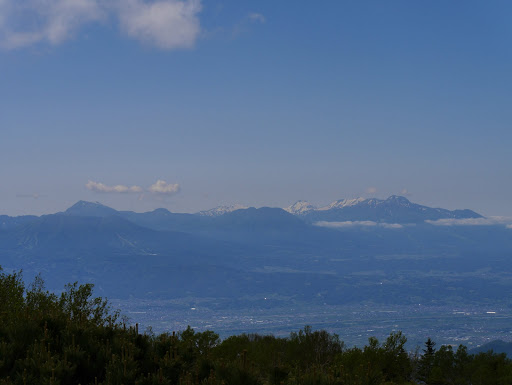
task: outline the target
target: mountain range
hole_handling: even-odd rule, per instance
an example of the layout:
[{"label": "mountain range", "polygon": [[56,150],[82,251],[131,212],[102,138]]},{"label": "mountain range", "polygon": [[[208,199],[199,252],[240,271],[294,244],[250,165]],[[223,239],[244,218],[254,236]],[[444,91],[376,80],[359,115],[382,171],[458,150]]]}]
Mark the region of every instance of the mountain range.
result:
[{"label": "mountain range", "polygon": [[[471,210],[447,210],[417,205],[402,197],[392,196],[385,200],[369,199],[339,200],[325,207],[316,208],[305,202],[298,202],[286,209],[265,207],[257,208],[223,207],[195,214],[173,213],[165,209],[142,213],[116,210],[98,203],[80,201],[65,211],[51,215],[14,217],[0,216],[0,266],[7,270],[23,269],[27,279],[41,272],[50,289],[59,289],[66,283],[75,280],[94,283],[101,294],[121,298],[222,298],[228,303],[247,306],[260,303],[262,297],[273,297],[277,306],[282,302],[336,304],[363,301],[409,303],[440,301],[477,301],[491,298],[505,301],[512,292],[509,273],[512,269],[512,230],[503,225],[437,226],[435,220],[476,220],[483,216]],[[451,288],[449,297],[444,291],[448,284]]]},{"label": "mountain range", "polygon": [[[337,200],[326,206],[318,208],[305,201],[299,201],[283,210],[304,220],[311,223],[317,221],[363,221],[368,220],[387,223],[418,223],[426,220],[453,219],[482,218],[483,216],[469,209],[459,210],[450,210],[439,208],[433,208],[413,203],[404,197],[394,195],[384,200],[373,198],[367,199],[361,198]],[[217,217],[241,210],[254,209],[243,205],[237,204],[226,206],[219,206],[209,210],[201,211],[195,214],[174,214],[165,209],[157,209],[152,212],[139,214],[127,211],[118,211],[98,203],[80,201],[62,213],[66,215],[91,216],[102,216],[118,215],[135,221],[151,217],[160,219],[179,216],[185,218],[193,216],[210,217]]]},{"label": "mountain range", "polygon": [[326,206],[318,208],[305,201],[299,201],[285,209],[288,212],[301,217],[309,222],[322,221],[370,221],[390,223],[416,223],[428,220],[451,219],[481,218],[481,215],[469,209],[452,211],[440,208],[432,208],[410,202],[407,198],[394,195],[384,200],[374,198],[368,199],[361,198],[337,200]]}]

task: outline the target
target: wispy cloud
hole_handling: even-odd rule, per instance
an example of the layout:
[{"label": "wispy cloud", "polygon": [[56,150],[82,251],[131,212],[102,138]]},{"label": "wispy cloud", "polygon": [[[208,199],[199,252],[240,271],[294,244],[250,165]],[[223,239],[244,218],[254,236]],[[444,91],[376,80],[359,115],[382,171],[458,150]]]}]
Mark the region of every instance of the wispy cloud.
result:
[{"label": "wispy cloud", "polygon": [[157,182],[148,188],[148,192],[164,195],[173,195],[179,192],[180,188],[179,184],[169,184],[166,182],[162,180],[158,180]]},{"label": "wispy cloud", "polygon": [[380,227],[388,229],[399,229],[404,227],[403,225],[395,223],[383,223],[371,221],[350,221],[336,222],[320,221],[315,223],[315,226],[330,228],[339,229],[358,227]]},{"label": "wispy cloud", "polygon": [[140,197],[141,200],[144,192],[145,192],[162,196],[164,195],[167,196],[174,195],[180,191],[180,184],[170,184],[163,180],[158,180],[152,185],[145,189],[139,186],[135,185],[131,186],[121,185],[107,185],[103,183],[89,180],[85,186],[88,190],[99,193],[121,193],[119,194],[136,193],[141,194]]},{"label": "wispy cloud", "polygon": [[127,35],[140,41],[165,49],[185,48],[193,46],[200,33],[200,23],[198,15],[202,8],[200,0],[55,0],[0,0],[0,47],[7,49],[13,49],[32,45],[38,43],[57,45],[73,37],[81,28],[92,23],[119,20],[122,31]]},{"label": "wispy cloud", "polygon": [[366,193],[369,194],[376,194],[377,192],[377,188],[375,187],[370,187],[366,189]]},{"label": "wispy cloud", "polygon": [[265,23],[266,21],[266,19],[264,15],[260,13],[253,12],[248,15],[249,19],[255,22]]},{"label": "wispy cloud", "polygon": [[139,186],[135,186],[137,185],[131,186],[119,185],[109,186],[102,183],[92,181],[88,181],[86,185],[87,189],[95,192],[104,193],[140,193],[144,190]]},{"label": "wispy cloud", "polygon": [[[425,222],[435,226],[482,226],[503,225],[512,230],[512,217],[492,216],[494,217],[478,218],[452,219],[426,220]],[[330,228],[340,229],[358,227],[380,227],[390,229],[399,229],[405,226],[411,226],[412,224],[403,225],[396,223],[385,223],[370,221],[350,221],[336,222],[320,221],[315,223],[316,226]]]},{"label": "wispy cloud", "polygon": [[401,196],[409,197],[412,196],[412,193],[406,189],[405,188],[401,190],[400,193]]},{"label": "wispy cloud", "polygon": [[43,196],[43,195],[36,193],[32,193],[34,194],[16,194],[16,197],[19,198],[25,198],[38,199]]},{"label": "wispy cloud", "polygon": [[320,227],[335,228],[344,228],[358,226],[376,226],[377,224],[376,222],[370,221],[350,221],[336,222],[320,221],[315,223],[315,225]]},{"label": "wispy cloud", "polygon": [[58,44],[72,37],[77,30],[85,24],[102,20],[105,15],[104,11],[97,0],[28,0],[24,1],[14,0],[1,0],[0,5],[0,11],[2,15],[0,19],[0,44],[5,48],[11,49],[25,46],[40,42],[44,42],[54,45]]},{"label": "wispy cloud", "polygon": [[492,216],[491,217],[479,218],[452,219],[427,220],[424,222],[437,226],[479,226],[502,225],[506,225],[509,229],[512,224],[512,217]]},{"label": "wispy cloud", "polygon": [[247,14],[237,23],[233,27],[231,34],[231,38],[236,38],[250,30],[252,24],[263,24],[267,21],[263,14],[255,12],[250,12],[252,13]]},{"label": "wispy cloud", "polygon": [[389,229],[400,229],[404,227],[403,225],[396,223],[379,223],[379,226]]}]

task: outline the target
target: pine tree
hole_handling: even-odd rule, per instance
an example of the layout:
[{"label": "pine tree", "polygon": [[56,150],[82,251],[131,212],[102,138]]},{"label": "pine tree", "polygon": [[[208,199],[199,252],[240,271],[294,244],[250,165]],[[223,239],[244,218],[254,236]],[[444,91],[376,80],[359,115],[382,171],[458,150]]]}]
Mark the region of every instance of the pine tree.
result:
[{"label": "pine tree", "polygon": [[423,354],[420,360],[419,376],[421,380],[428,384],[434,361],[435,350],[434,346],[437,344],[429,337],[425,343],[425,349],[422,350]]}]

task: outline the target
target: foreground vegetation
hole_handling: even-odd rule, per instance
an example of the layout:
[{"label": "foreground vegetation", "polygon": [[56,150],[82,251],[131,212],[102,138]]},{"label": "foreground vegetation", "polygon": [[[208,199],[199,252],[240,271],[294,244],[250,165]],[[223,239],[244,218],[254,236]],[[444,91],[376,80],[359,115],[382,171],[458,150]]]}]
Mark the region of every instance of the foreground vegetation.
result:
[{"label": "foreground vegetation", "polygon": [[258,384],[347,384],[512,384],[512,362],[504,354],[482,353],[470,356],[462,345],[455,350],[450,346],[442,346],[436,350],[434,342],[429,339],[421,352],[407,353],[404,347],[406,339],[400,332],[391,334],[382,344],[373,337],[364,348],[346,348],[336,335],[321,331],[313,331],[309,326],[285,338],[252,334],[229,337],[223,341],[212,331],[196,332],[190,328],[179,333],[155,335],[149,331],[140,334],[137,327],[127,327],[121,320],[117,311],[113,311],[106,300],[92,297],[92,285],[69,284],[60,296],[47,292],[41,279],[37,278],[29,288],[25,287],[20,273],[6,274],[0,271],[0,385],[23,384],[104,384],[112,385],[189,384],[241,384],[245,385]]}]

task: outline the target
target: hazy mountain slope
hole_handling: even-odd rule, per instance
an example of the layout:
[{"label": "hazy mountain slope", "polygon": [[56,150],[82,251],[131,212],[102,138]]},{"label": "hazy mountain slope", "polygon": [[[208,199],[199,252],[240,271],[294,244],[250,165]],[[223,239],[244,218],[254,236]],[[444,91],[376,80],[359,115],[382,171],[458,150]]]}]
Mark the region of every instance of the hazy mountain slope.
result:
[{"label": "hazy mountain slope", "polygon": [[117,212],[118,215],[136,224],[156,230],[173,231],[179,231],[195,233],[201,229],[210,225],[212,218],[199,216],[200,215],[181,213],[173,213],[165,209],[157,209],[152,212],[138,213],[126,211]]},{"label": "hazy mountain slope", "polygon": [[10,229],[27,224],[34,221],[38,219],[38,217],[36,216],[29,216],[31,215],[23,216],[12,217],[5,215],[0,215],[0,230],[6,230]]},{"label": "hazy mountain slope", "polygon": [[[28,276],[41,272],[53,288],[61,288],[64,283],[75,280],[94,282],[105,295],[177,298],[181,296],[214,297],[221,296],[230,303],[238,303],[243,298],[250,303],[256,303],[266,296],[288,300],[335,304],[362,301],[376,301],[382,303],[419,303],[433,301],[506,301],[512,293],[511,277],[512,265],[512,231],[504,226],[437,226],[427,223],[389,227],[372,224],[352,224],[338,228],[327,228],[313,225],[279,208],[241,209],[214,218],[188,214],[174,214],[162,209],[146,213],[119,212],[98,204],[81,204],[63,213],[32,219],[27,223],[0,230],[0,265],[10,269],[23,269]],[[181,231],[158,231],[169,227]],[[352,202],[354,207],[362,202]]]},{"label": "hazy mountain slope", "polygon": [[80,201],[75,204],[67,209],[63,214],[69,216],[73,216],[102,217],[113,216],[119,214],[116,210],[97,202]]},{"label": "hazy mountain slope", "polygon": [[[113,274],[108,280],[111,288],[119,284],[116,279],[126,282],[127,293],[131,292],[130,283],[125,277],[133,277],[147,267],[153,269],[155,264],[171,267],[177,265],[187,265],[191,266],[208,264],[211,258],[218,267],[232,265],[236,247],[222,242],[209,239],[196,235],[179,232],[161,232],[139,226],[118,216],[102,217],[76,216],[56,214],[42,217],[27,225],[0,232],[0,265],[10,268],[24,269],[27,274],[42,272],[51,285],[71,279],[92,279],[95,283],[103,276],[106,280],[109,274]],[[219,255],[223,256],[223,260],[215,259]]]}]

